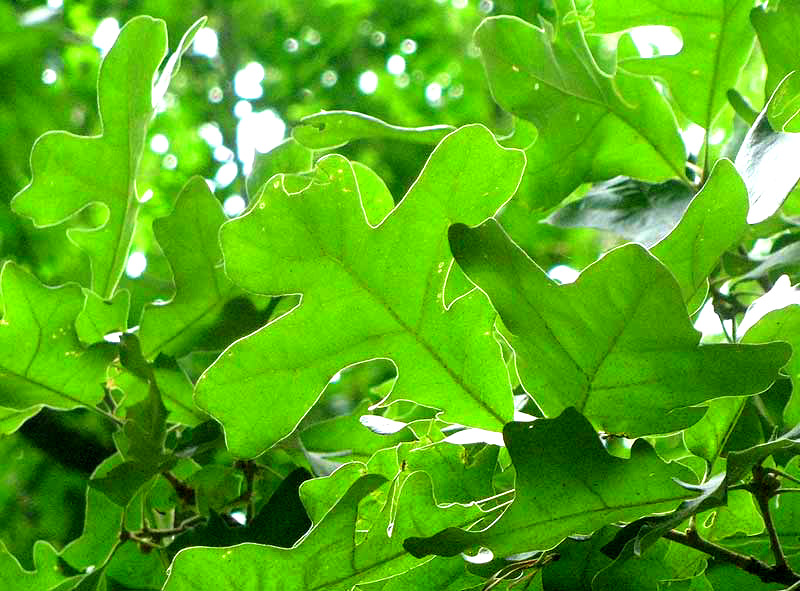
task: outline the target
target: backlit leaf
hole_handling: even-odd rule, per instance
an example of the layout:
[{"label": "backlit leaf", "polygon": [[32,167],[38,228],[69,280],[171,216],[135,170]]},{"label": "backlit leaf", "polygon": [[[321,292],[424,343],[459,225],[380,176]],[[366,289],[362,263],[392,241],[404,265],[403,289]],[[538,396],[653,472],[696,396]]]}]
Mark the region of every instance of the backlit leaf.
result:
[{"label": "backlit leaf", "polygon": [[58,225],[88,206],[101,206],[106,221],[98,228],[69,230],[69,238],[89,254],[92,270],[91,289],[104,298],[112,296],[124,270],[140,204],[135,187],[136,174],[144,146],[146,131],[154,110],[151,100],[154,77],[167,49],[166,27],[163,21],[142,16],[128,22],[101,65],[98,83],[98,100],[103,129],[102,135],[90,137],[77,136],[63,131],[46,133],[35,143],[31,157],[32,181],[11,203],[15,213],[32,218],[37,226]]},{"label": "backlit leaf", "polygon": [[[390,358],[398,367],[399,377],[389,398],[404,398],[445,411],[445,419],[477,427],[497,428],[512,417],[512,400],[505,367],[492,331],[493,313],[476,291],[445,307],[441,298],[450,257],[445,228],[457,219],[477,223],[492,214],[515,191],[525,159],[520,151],[502,149],[484,126],[466,126],[448,136],[434,151],[422,173],[401,203],[377,228],[368,224],[360,201],[366,201],[349,162],[340,156],[327,156],[318,162],[313,184],[298,194],[288,194],[277,176],[250,213],[223,226],[221,236],[228,275],[245,289],[268,295],[303,293],[301,305],[226,350],[196,385],[196,402],[224,425],[229,449],[238,456],[254,456],[288,435],[316,401],[332,376],[344,367],[374,358]],[[321,326],[339,326],[341,330],[320,332]]]},{"label": "backlit leaf", "polygon": [[0,324],[0,402],[4,407],[21,410],[43,405],[60,409],[70,409],[82,406],[93,406],[102,400],[106,367],[114,355],[111,345],[105,344],[84,348],[79,340],[74,327],[75,320],[83,306],[84,294],[77,284],[48,289],[14,263],[8,262],[3,267],[0,279],[4,308],[3,320]]},{"label": "backlit leaf", "polygon": [[630,244],[616,249],[585,270],[575,283],[559,286],[504,234],[496,222],[490,220],[474,229],[458,224],[450,229],[451,249],[467,275],[487,293],[507,329],[504,334],[516,352],[517,368],[521,382],[547,416],[554,416],[573,405],[598,428],[611,433],[632,436],[677,431],[699,420],[705,409],[690,407],[723,396],[755,394],[768,388],[792,353],[784,342],[764,345],[699,345],[699,334],[689,322],[679,286],[669,271],[639,245]]},{"label": "backlit leaf", "polygon": [[416,556],[431,554],[453,556],[467,549],[481,546],[489,548],[497,557],[533,550],[548,550],[570,535],[591,533],[604,525],[617,521],[629,521],[641,516],[673,509],[678,502],[695,495],[673,481],[675,477],[683,479],[693,478],[691,473],[681,465],[664,463],[647,443],[638,440],[631,451],[631,459],[625,460],[609,455],[588,421],[572,408],[554,419],[540,419],[530,423],[509,423],[504,429],[504,439],[517,472],[514,501],[500,519],[482,531],[444,530],[429,538],[409,538],[404,545]]},{"label": "backlit leaf", "polygon": [[662,181],[674,177],[683,178],[684,148],[668,105],[650,80],[620,72],[612,79],[601,72],[590,52],[577,21],[560,27],[557,37],[550,28],[539,28],[514,17],[501,16],[486,19],[475,33],[495,100],[506,110],[535,124],[539,131],[537,141],[526,152],[528,159],[524,200],[530,209],[544,208],[557,204],[582,182],[609,179],[619,174],[651,181]]}]

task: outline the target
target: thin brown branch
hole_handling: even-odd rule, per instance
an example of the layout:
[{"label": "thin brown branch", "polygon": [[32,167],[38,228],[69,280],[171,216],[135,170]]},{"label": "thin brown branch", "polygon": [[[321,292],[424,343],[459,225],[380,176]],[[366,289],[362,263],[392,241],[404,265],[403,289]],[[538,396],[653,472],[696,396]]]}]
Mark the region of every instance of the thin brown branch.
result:
[{"label": "thin brown branch", "polygon": [[753,467],[754,485],[753,493],[758,507],[762,515],[763,520],[770,539],[770,547],[776,562],[776,568],[791,572],[789,567],[770,513],[769,502],[779,485],[774,476],[769,475],[764,468],[760,464]]},{"label": "thin brown branch", "polygon": [[703,539],[696,534],[692,535],[675,530],[670,530],[664,534],[664,538],[698,550],[707,554],[720,561],[729,563],[747,572],[756,576],[764,582],[770,583],[793,584],[800,581],[800,576],[790,570],[786,570],[771,566],[764,562],[754,557],[738,553]]}]

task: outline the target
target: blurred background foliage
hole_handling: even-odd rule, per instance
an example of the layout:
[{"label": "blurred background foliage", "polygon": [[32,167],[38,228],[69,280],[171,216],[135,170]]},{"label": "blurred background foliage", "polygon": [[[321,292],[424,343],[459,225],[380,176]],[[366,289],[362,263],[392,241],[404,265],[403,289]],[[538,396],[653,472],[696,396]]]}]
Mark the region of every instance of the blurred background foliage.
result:
[{"label": "blurred background foliage", "polygon": [[[146,14],[166,20],[172,50],[190,24],[205,15],[209,21],[185,57],[161,111],[153,121],[137,184],[140,195],[151,197],[143,209],[124,285],[134,294],[130,325],[136,325],[144,302],[172,297],[171,272],[152,235],[151,220],[169,214],[181,187],[193,174],[206,177],[230,217],[246,207],[245,179],[257,154],[267,152],[284,139],[300,118],[323,110],[344,109],[363,112],[402,126],[483,122],[499,135],[511,133],[514,122],[493,103],[471,33],[484,16],[510,13],[533,21],[538,10],[547,11],[548,1],[498,0],[225,0],[114,0],[110,1],[4,0],[0,2],[0,132],[0,246],[3,260],[13,259],[33,270],[48,286],[88,277],[88,260],[67,239],[62,227],[38,229],[10,212],[9,200],[29,182],[29,154],[36,138],[49,130],[61,129],[85,136],[102,133],[96,107],[96,81],[100,59],[112,44],[120,26],[135,15]],[[60,545],[78,535],[82,526],[85,483],[94,467],[114,450],[107,428],[86,412],[55,413],[44,411],[13,435],[0,440],[0,537],[29,569],[32,543],[41,537]],[[588,265],[610,242],[596,231],[554,228],[531,219],[520,239],[543,267],[566,264],[577,270]],[[336,151],[373,167],[383,178],[398,202],[428,157],[430,146],[372,140],[355,142]],[[330,390],[316,418],[332,417],[353,410],[347,400],[361,400],[364,390],[387,375],[385,366],[366,365],[341,378]],[[81,227],[98,224],[91,208],[68,222]]]}]

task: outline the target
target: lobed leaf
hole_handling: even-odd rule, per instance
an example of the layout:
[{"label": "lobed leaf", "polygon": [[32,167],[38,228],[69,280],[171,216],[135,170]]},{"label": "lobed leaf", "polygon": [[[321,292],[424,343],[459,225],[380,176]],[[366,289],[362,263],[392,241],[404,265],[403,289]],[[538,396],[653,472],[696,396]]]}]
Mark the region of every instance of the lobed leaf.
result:
[{"label": "lobed leaf", "polygon": [[4,407],[23,411],[44,405],[54,408],[66,410],[84,406],[92,407],[103,399],[106,367],[114,355],[113,348],[106,343],[86,348],[79,342],[74,323],[84,304],[84,294],[77,284],[53,288],[44,287],[31,275],[12,262],[6,262],[0,274],[0,289],[2,293],[4,312],[0,327],[0,403]]},{"label": "lobed leaf", "polygon": [[12,209],[18,214],[32,218],[36,226],[51,226],[60,224],[89,206],[100,206],[105,216],[105,222],[97,228],[68,230],[68,236],[89,256],[92,272],[91,289],[105,299],[112,296],[124,270],[139,208],[135,180],[145,141],[147,127],[155,109],[151,100],[154,77],[167,49],[166,26],[162,20],[141,16],[130,20],[122,29],[116,42],[101,64],[98,82],[98,102],[103,132],[100,136],[84,137],[61,131],[45,133],[34,145],[31,157],[32,181],[12,200]]},{"label": "lobed leaf", "polygon": [[450,229],[451,250],[467,275],[487,293],[504,324],[504,334],[516,353],[517,370],[524,389],[531,394],[546,416],[554,416],[573,405],[600,430],[630,437],[681,430],[697,421],[706,410],[694,406],[715,398],[754,394],[767,389],[791,354],[791,348],[783,342],[760,345],[699,345],[699,333],[690,325],[680,288],[669,271],[639,245],[629,244],[616,249],[583,271],[576,283],[560,286],[548,278],[544,271],[508,238],[493,219],[476,228],[456,225]]},{"label": "lobed leaf", "polygon": [[301,119],[297,126],[293,128],[292,135],[295,140],[307,148],[318,149],[336,148],[356,139],[391,139],[424,144],[436,144],[456,128],[448,125],[437,125],[413,128],[393,125],[371,116],[351,111],[328,111],[307,116]]},{"label": "lobed leaf", "polygon": [[641,440],[634,444],[629,461],[609,455],[590,423],[574,409],[568,408],[558,418],[537,420],[530,423],[509,422],[504,429],[504,439],[516,471],[516,496],[507,511],[495,522],[481,531],[444,530],[429,538],[412,537],[406,540],[405,547],[416,556],[435,555],[454,556],[470,548],[487,547],[496,556],[506,556],[526,551],[551,549],[570,535],[591,533],[604,525],[617,521],[630,521],[642,516],[671,509],[675,503],[694,495],[674,482],[673,478],[692,479],[691,471],[679,465],[664,463],[649,445]]},{"label": "lobed leaf", "polygon": [[706,280],[718,263],[724,252],[740,240],[746,229],[746,219],[748,205],[747,190],[732,163],[726,159],[721,159],[715,165],[707,181],[700,192],[694,197],[680,221],[668,235],[650,250],[673,273],[680,287],[685,302],[704,302],[706,291]]},{"label": "lobed leaf", "polygon": [[680,31],[683,46],[678,54],[643,58],[639,57],[622,59],[619,64],[620,68],[638,74],[653,76],[665,81],[673,98],[688,118],[708,130],[727,102],[726,94],[729,89],[734,88],[752,50],[755,34],[749,22],[749,16],[753,3],[748,0],[705,0],[701,3],[690,0],[675,0],[665,3],[654,0],[623,0],[619,2],[595,2],[592,33],[610,33],[628,30],[635,27],[656,25],[674,27]]},{"label": "lobed leaf", "polygon": [[578,21],[560,27],[557,37],[549,28],[538,28],[515,17],[501,16],[486,19],[476,31],[475,40],[480,48],[493,96],[500,106],[521,118],[533,122],[538,130],[538,139],[526,152],[528,159],[524,200],[529,209],[546,208],[556,204],[583,182],[609,179],[619,174],[651,181],[662,181],[674,177],[683,178],[685,153],[671,110],[651,80],[619,72],[612,78],[601,71],[589,50]]},{"label": "lobed leaf", "polygon": [[403,398],[444,410],[446,419],[477,427],[497,428],[512,417],[512,396],[499,347],[492,334],[493,313],[477,293],[468,294],[446,309],[441,299],[450,256],[445,228],[456,219],[477,223],[492,214],[516,189],[525,160],[521,151],[501,148],[485,126],[471,125],[452,133],[438,145],[406,197],[378,227],[368,225],[364,211],[374,195],[364,193],[350,162],[335,154],[319,160],[312,184],[298,193],[288,193],[277,176],[248,214],[223,226],[221,237],[228,275],[246,290],[269,295],[303,293],[301,305],[228,348],[196,384],[196,402],[224,425],[229,449],[238,456],[255,456],[291,433],[318,398],[332,376],[346,366],[376,358],[392,359],[400,372],[389,399]]}]

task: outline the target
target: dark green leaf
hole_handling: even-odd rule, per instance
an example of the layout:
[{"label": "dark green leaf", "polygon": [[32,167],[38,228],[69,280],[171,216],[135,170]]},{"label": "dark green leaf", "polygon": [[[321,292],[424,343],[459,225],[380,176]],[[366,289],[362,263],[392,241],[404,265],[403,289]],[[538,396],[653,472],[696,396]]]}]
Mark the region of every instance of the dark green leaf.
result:
[{"label": "dark green leaf", "polygon": [[613,232],[623,237],[650,247],[663,239],[680,220],[694,195],[690,187],[685,183],[673,180],[655,184],[624,177],[619,177],[609,181],[595,184],[582,199],[568,204],[550,215],[546,221],[559,227],[590,227]]},{"label": "dark green leaf", "polygon": [[557,419],[540,419],[530,423],[509,423],[504,429],[504,439],[517,473],[515,499],[500,519],[483,531],[445,530],[429,538],[408,538],[405,547],[417,557],[432,554],[453,556],[469,548],[487,546],[498,557],[526,551],[551,549],[569,535],[590,533],[602,526],[617,521],[629,521],[639,517],[672,509],[676,502],[695,495],[673,481],[673,478],[688,479],[693,475],[683,466],[664,463],[646,442],[635,442],[629,461],[609,455],[589,422],[573,409],[568,409]]}]

